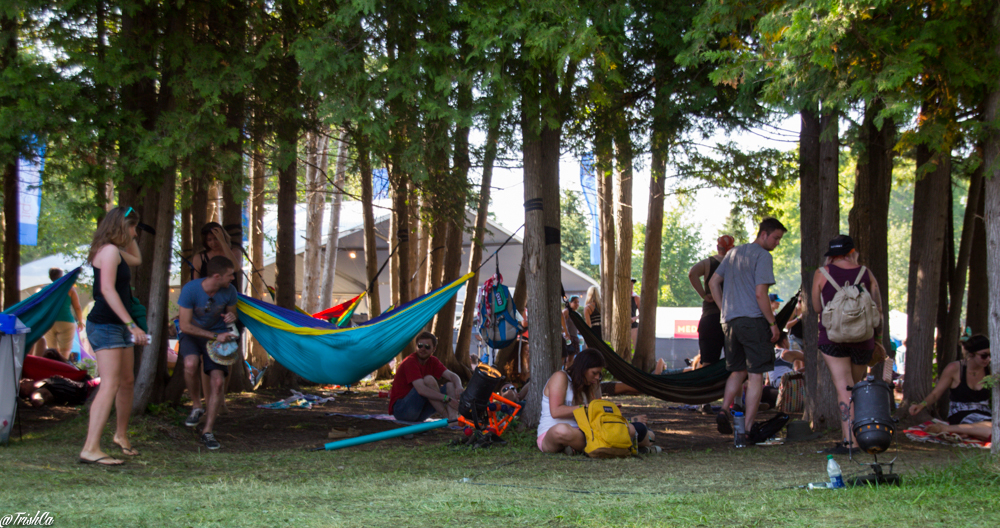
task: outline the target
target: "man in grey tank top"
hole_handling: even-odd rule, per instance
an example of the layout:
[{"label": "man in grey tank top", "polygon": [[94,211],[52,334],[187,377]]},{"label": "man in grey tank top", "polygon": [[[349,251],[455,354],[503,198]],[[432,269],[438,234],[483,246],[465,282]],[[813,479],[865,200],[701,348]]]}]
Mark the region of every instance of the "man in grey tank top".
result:
[{"label": "man in grey tank top", "polygon": [[758,235],[754,242],[737,247],[728,252],[709,282],[712,297],[719,303],[725,340],[727,370],[731,373],[727,382],[722,410],[716,417],[719,433],[732,434],[732,427],[729,421],[729,410],[742,389],[744,381],[748,380],[746,396],[745,431],[750,432],[761,399],[764,375],[773,369],[774,358],[773,343],[777,341],[780,333],[771,310],[768,292],[770,285],[774,284],[772,250],[776,248],[787,229],[775,218],[766,218],[760,223]]}]

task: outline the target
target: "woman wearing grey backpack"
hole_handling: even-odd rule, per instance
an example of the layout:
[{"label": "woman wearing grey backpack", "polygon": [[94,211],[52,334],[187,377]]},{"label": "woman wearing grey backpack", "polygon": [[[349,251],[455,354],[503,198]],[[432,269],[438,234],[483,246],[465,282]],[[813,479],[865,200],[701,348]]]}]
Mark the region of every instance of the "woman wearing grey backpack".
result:
[{"label": "woman wearing grey backpack", "polygon": [[[819,325],[819,348],[830,371],[837,393],[844,440],[826,452],[832,454],[847,454],[851,437],[849,428],[853,412],[851,408],[848,387],[862,380],[867,372],[867,365],[871,361],[876,341],[881,339],[882,309],[878,284],[872,272],[858,263],[859,257],[851,237],[844,235],[839,235],[830,241],[825,264],[814,273],[811,298],[813,310],[822,315]],[[853,297],[864,295],[866,303],[875,305],[869,308],[867,325],[862,322],[860,331],[856,328],[828,328],[824,326],[824,318],[829,326],[835,320],[837,325],[853,323],[858,321],[841,322],[845,314],[835,312],[831,309],[849,293]],[[851,338],[837,337],[831,339],[830,334],[837,336],[852,334]],[[841,290],[847,290],[841,297],[835,300]],[[859,448],[854,438],[854,449]]]}]

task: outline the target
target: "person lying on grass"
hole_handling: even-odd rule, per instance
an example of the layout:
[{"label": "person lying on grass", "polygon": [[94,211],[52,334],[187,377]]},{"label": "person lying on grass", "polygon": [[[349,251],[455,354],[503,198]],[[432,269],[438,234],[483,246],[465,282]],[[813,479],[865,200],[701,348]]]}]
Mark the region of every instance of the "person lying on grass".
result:
[{"label": "person lying on grass", "polygon": [[990,374],[990,343],[988,338],[982,335],[974,335],[962,344],[967,358],[948,364],[942,373],[934,389],[924,400],[909,407],[910,415],[917,415],[942,397],[945,391],[949,391],[950,400],[948,418],[949,425],[933,424],[926,428],[927,433],[954,433],[967,435],[981,440],[990,441],[992,434],[992,417],[990,407],[991,390],[983,386],[983,379]]},{"label": "person lying on grass", "polygon": [[410,422],[422,422],[435,413],[450,420],[457,418],[459,399],[463,391],[461,381],[457,374],[449,370],[433,355],[436,349],[437,339],[431,332],[423,331],[416,338],[416,352],[405,359],[396,370],[389,396],[388,412],[398,420]]},{"label": "person lying on grass", "polygon": [[[571,455],[582,452],[586,445],[585,437],[578,427],[573,415],[575,409],[602,397],[600,384],[605,362],[600,352],[590,347],[577,354],[569,371],[557,371],[548,380],[543,390],[541,415],[537,432],[537,445],[542,452],[551,453],[564,452]],[[629,425],[629,433],[638,439],[639,448],[649,448],[655,436],[640,422],[634,422]]]}]

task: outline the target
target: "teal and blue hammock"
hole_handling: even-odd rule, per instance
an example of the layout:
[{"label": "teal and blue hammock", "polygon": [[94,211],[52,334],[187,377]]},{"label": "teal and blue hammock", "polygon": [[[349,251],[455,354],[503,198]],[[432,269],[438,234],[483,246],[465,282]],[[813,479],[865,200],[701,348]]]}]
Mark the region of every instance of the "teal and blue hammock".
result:
[{"label": "teal and blue hammock", "polygon": [[405,347],[474,274],[470,273],[447,285],[393,309],[356,327],[344,328],[293,310],[287,309],[240,294],[237,307],[242,321],[268,353],[284,366],[307,380],[317,383],[347,385],[354,384],[387,363]]},{"label": "teal and blue hammock", "polygon": [[34,343],[44,336],[53,325],[59,312],[60,305],[66,301],[70,291],[83,267],[79,267],[69,272],[31,296],[3,311],[4,314],[16,316],[30,331],[26,337],[26,350],[30,350]]}]

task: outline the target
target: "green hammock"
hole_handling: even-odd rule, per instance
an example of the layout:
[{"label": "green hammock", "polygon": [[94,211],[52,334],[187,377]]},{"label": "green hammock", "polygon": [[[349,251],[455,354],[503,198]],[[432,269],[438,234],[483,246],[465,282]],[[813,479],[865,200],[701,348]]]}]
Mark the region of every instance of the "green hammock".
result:
[{"label": "green hammock", "polygon": [[26,338],[25,350],[30,350],[34,343],[40,339],[52,327],[58,314],[60,305],[66,301],[71,289],[74,285],[82,267],[78,267],[64,275],[35,294],[3,311],[4,314],[16,316],[27,327],[31,329]]},{"label": "green hammock", "polygon": [[[634,388],[642,393],[665,401],[689,404],[699,404],[710,403],[723,398],[726,382],[730,374],[726,369],[724,360],[716,362],[706,367],[686,372],[655,375],[642,371],[623,359],[605,342],[593,334],[581,315],[571,309],[569,313],[578,331],[584,338],[588,346],[601,352],[605,359],[608,371],[618,380]],[[780,328],[784,326],[790,318],[799,294],[797,294],[790,299],[776,316],[776,321]]]}]

